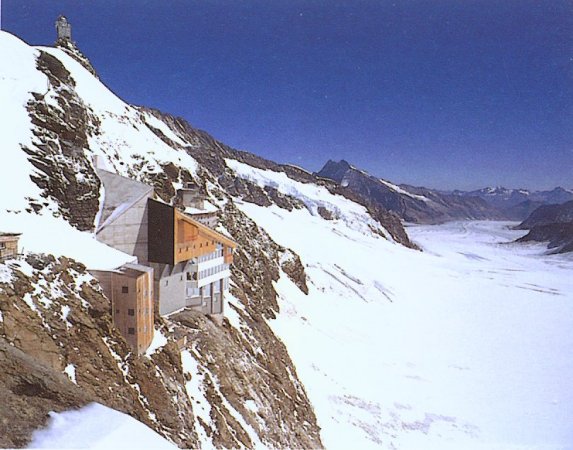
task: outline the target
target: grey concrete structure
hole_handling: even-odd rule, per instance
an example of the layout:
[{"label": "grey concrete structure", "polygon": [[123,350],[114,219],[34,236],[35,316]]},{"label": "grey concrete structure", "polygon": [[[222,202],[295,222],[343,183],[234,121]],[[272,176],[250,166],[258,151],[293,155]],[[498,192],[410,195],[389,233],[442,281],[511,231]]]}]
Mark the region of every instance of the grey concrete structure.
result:
[{"label": "grey concrete structure", "polygon": [[177,190],[177,201],[181,206],[186,207],[190,207],[199,209],[203,209],[204,205],[204,197],[201,192],[198,186],[193,183],[186,183],[184,187]]},{"label": "grey concrete structure", "polygon": [[[197,190],[186,200],[193,199],[191,208],[195,214],[184,214],[172,206],[153,200],[154,192],[150,186],[118,175],[100,168],[95,160],[97,174],[102,182],[104,190],[104,200],[96,228],[97,239],[125,253],[136,256],[139,262],[153,268],[153,276],[156,310],[160,315],[166,315],[187,307],[200,311],[206,314],[219,315],[223,313],[224,292],[228,290],[233,247],[237,244],[213,230],[217,223],[217,209],[213,206],[209,212],[195,207],[204,205],[203,201],[198,202]],[[107,280],[103,273],[100,281],[105,287]]]},{"label": "grey concrete structure", "polygon": [[147,211],[147,200],[154,195],[153,188],[147,185],[97,168],[97,174],[103,184],[105,197],[102,210],[96,228],[96,235],[97,239],[116,249],[137,257],[140,263],[146,263],[148,259],[148,239],[147,226],[148,222]]},{"label": "grey concrete structure", "polygon": [[71,24],[68,22],[66,17],[61,15],[58,18],[55,24],[55,26],[57,33],[57,40],[67,40],[71,41]]}]

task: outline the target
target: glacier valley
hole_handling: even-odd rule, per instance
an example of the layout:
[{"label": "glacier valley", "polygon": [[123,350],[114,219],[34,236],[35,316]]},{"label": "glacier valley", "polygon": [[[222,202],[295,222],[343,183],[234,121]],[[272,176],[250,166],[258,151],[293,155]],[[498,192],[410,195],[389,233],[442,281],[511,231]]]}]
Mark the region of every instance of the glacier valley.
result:
[{"label": "glacier valley", "polygon": [[285,342],[316,411],[326,448],[443,449],[566,449],[573,443],[572,415],[573,411],[573,363],[568,356],[573,346],[573,258],[563,256],[545,256],[543,246],[509,244],[523,232],[510,230],[511,222],[454,222],[442,225],[408,227],[411,238],[424,249],[423,253],[393,245],[385,240],[357,232],[342,224],[326,232],[323,223],[301,211],[289,213],[276,207],[264,208],[245,203],[241,208],[269,232],[277,242],[299,253],[311,280],[309,297],[303,296],[285,276],[278,283],[282,311],[272,327]]}]

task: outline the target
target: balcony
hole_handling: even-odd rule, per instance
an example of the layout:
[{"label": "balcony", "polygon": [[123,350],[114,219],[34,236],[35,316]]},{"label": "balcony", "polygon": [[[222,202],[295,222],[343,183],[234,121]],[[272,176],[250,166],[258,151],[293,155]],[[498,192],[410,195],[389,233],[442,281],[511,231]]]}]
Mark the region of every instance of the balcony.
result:
[{"label": "balcony", "polygon": [[230,269],[228,264],[220,264],[200,271],[194,272],[188,272],[186,287],[189,288],[199,288],[220,280],[225,278],[229,278],[231,275]]}]

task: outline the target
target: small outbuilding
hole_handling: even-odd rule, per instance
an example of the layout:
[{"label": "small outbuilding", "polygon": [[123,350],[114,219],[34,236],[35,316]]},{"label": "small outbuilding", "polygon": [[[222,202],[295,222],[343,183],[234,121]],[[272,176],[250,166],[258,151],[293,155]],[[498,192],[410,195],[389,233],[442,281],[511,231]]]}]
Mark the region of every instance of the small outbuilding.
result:
[{"label": "small outbuilding", "polygon": [[17,257],[18,253],[18,243],[21,233],[12,233],[0,232],[0,262]]}]

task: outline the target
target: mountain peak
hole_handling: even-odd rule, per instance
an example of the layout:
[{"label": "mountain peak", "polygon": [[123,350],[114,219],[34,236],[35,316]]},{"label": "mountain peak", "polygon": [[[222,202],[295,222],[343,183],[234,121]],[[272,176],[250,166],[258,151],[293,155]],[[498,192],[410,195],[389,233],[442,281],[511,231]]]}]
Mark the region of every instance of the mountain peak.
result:
[{"label": "mountain peak", "polygon": [[352,167],[347,161],[341,160],[337,162],[333,160],[328,160],[327,162],[319,172],[317,172],[317,175],[324,178],[329,178],[339,183],[341,182],[345,175]]}]

